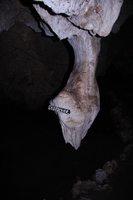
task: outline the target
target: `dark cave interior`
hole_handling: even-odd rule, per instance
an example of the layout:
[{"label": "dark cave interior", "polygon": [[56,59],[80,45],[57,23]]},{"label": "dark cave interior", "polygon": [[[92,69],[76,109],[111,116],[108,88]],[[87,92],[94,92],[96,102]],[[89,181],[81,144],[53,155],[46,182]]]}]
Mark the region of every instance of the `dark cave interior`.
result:
[{"label": "dark cave interior", "polygon": [[[126,119],[128,118],[132,126],[133,122],[133,14],[124,22],[117,34],[110,33],[108,37],[104,39],[101,49],[103,50],[99,57],[106,57],[104,61],[108,65],[101,75],[97,77],[97,80],[100,92],[101,104],[101,109],[93,124],[89,130],[87,135],[83,140],[80,147],[77,151],[72,147],[64,142],[59,122],[54,113],[47,109],[49,99],[53,97],[64,85],[73,64],[72,49],[68,47],[65,41],[61,42],[56,39],[52,39],[41,33],[36,33],[21,22],[17,22],[7,31],[3,31],[0,35],[0,91],[1,95],[0,99],[1,121],[0,131],[1,135],[1,149],[2,153],[1,176],[2,189],[1,198],[7,200],[25,200],[68,200],[72,199],[71,191],[75,182],[79,180],[83,181],[91,179],[96,169],[101,168],[108,160],[117,159],[120,163],[116,173],[110,178],[114,189],[109,192],[97,194],[90,193],[91,199],[98,200],[133,199],[133,174],[132,170],[133,164],[133,152],[132,150],[125,161],[121,161],[119,157],[125,146],[132,142],[132,140],[124,142],[120,137],[119,131],[126,130]],[[121,108],[122,115],[120,120],[124,123],[120,125],[119,120],[112,110]],[[78,197],[79,200],[89,200],[89,197]]]}]

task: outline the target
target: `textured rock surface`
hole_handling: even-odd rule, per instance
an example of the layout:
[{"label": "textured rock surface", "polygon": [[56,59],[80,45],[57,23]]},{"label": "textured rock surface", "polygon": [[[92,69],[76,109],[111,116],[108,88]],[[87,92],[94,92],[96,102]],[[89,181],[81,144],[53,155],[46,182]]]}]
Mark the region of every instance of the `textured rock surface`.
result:
[{"label": "textured rock surface", "polygon": [[[66,143],[70,143],[76,150],[80,145],[82,139],[83,139],[98,113],[100,105],[99,100],[99,93],[95,77],[96,68],[97,64],[98,56],[100,48],[100,38],[93,36],[97,34],[100,36],[107,36],[110,32],[114,23],[119,15],[120,11],[123,1],[117,0],[112,1],[110,0],[106,1],[100,0],[87,1],[81,0],[76,1],[45,0],[40,0],[54,12],[53,15],[44,5],[40,4],[34,4],[34,6],[43,21],[48,24],[54,33],[61,39],[68,38],[68,42],[73,46],[75,58],[74,66],[67,83],[63,91],[58,94],[50,103],[56,109],[61,108],[70,110],[70,114],[67,115],[63,113],[56,113],[58,114],[64,138]],[[89,36],[88,30],[91,34]]]},{"label": "textured rock surface", "polygon": [[[51,8],[54,12],[59,14],[63,13],[67,15],[67,19],[75,25],[80,28],[92,31],[92,32],[101,36],[107,36],[110,32],[112,28],[112,27],[116,20],[119,14],[121,6],[123,2],[123,0],[106,0],[108,1],[100,0],[90,0],[92,1],[76,0],[73,1],[69,0],[50,0],[52,1],[46,0],[36,0],[39,1],[44,2],[44,4]],[[57,29],[59,28],[58,26]]]},{"label": "textured rock surface", "polygon": [[41,32],[41,30],[39,28],[37,23],[33,17],[30,10],[22,5],[20,2],[21,1],[11,0],[7,0],[3,1],[0,1],[0,20],[1,18],[0,25],[0,32],[4,31],[5,29],[6,31],[8,30],[14,25],[15,21],[18,21],[23,23],[27,26],[31,27],[33,29],[37,32]]},{"label": "textured rock surface", "polygon": [[99,98],[99,92],[96,80],[95,79],[95,72],[97,64],[97,60],[99,51],[99,45],[100,41],[99,38],[89,36],[88,32],[83,32],[82,37],[78,36],[69,39],[70,44],[72,45],[75,53],[75,59],[74,68],[69,77],[67,84],[63,90],[49,103],[56,107],[66,108],[70,110],[70,114],[67,115],[62,113],[58,113],[59,118],[63,133],[64,138],[67,144],[69,142],[76,150],[80,145],[81,140],[84,138],[88,130],[96,117],[100,107]]}]

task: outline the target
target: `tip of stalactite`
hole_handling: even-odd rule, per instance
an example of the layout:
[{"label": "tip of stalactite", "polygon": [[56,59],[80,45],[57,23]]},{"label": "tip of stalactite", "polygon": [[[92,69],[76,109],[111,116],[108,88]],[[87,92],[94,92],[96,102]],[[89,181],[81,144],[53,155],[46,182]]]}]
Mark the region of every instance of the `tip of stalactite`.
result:
[{"label": "tip of stalactite", "polygon": [[80,146],[80,145],[81,144],[77,145],[71,142],[66,142],[65,140],[66,145],[67,144],[69,143],[75,150],[78,150]]},{"label": "tip of stalactite", "polygon": [[[63,135],[66,145],[67,144],[69,143],[75,150],[78,150],[81,144],[81,138],[80,140],[78,136],[78,139],[78,141],[76,140],[77,138],[75,137],[72,138],[72,134],[70,138],[69,136],[69,138],[64,136],[64,133]],[[77,134],[78,134],[78,133],[77,132]],[[74,134],[73,133],[73,135],[74,135]]]},{"label": "tip of stalactite", "polygon": [[72,143],[74,144],[71,144],[75,150],[78,150],[80,146],[80,144]]}]

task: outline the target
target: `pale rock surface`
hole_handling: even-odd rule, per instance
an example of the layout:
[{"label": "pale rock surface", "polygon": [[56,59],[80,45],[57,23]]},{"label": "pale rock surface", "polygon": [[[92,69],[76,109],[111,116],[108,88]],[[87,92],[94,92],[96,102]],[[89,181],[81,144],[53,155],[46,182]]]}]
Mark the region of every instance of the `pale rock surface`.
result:
[{"label": "pale rock surface", "polygon": [[71,39],[69,39],[70,44],[73,46],[75,54],[75,61],[74,68],[69,78],[66,86],[63,91],[59,93],[57,97],[55,97],[53,101],[50,102],[50,104],[57,107],[66,108],[70,110],[70,114],[67,115],[63,113],[58,114],[62,129],[64,138],[67,143],[69,143],[77,149],[80,145],[81,140],[84,138],[87,132],[94,120],[100,108],[99,95],[97,84],[95,78],[95,71],[97,63],[97,59],[99,50],[99,42],[100,42],[99,38],[91,37],[87,32],[83,32],[82,37],[78,36],[75,36]]},{"label": "pale rock surface", "polygon": [[110,32],[112,28],[113,25],[118,17],[123,1],[124,0],[106,0],[108,1],[102,0],[86,0],[88,1],[82,0],[72,0],[74,1],[68,0],[36,0],[34,1],[44,2],[44,4],[51,8],[54,12],[58,14],[62,14],[62,13],[67,15],[67,19],[71,21],[72,23],[78,27],[83,28],[81,29],[91,30],[96,34],[100,35],[101,36],[107,36]]},{"label": "pale rock surface", "polygon": [[[66,143],[70,143],[76,150],[80,146],[81,140],[86,136],[87,132],[94,120],[100,108],[99,95],[97,84],[95,77],[95,73],[96,69],[98,56],[100,49],[100,38],[95,36],[96,34],[100,36],[107,36],[110,32],[119,14],[123,1],[121,0],[106,0],[108,1],[100,0],[72,0],[35,0],[40,3],[33,4],[42,19],[48,26],[44,25],[44,27],[41,25],[45,30],[46,27],[46,34],[50,35],[50,30],[56,34],[60,38],[58,39],[63,39],[67,38],[69,43],[71,44],[74,50],[75,60],[73,70],[64,89],[49,103],[53,106],[70,110],[70,114],[60,113],[56,113],[58,114],[62,129],[64,138]],[[40,4],[42,1],[44,4]],[[48,5],[49,9],[46,9]],[[46,6],[42,6],[45,4]]]}]

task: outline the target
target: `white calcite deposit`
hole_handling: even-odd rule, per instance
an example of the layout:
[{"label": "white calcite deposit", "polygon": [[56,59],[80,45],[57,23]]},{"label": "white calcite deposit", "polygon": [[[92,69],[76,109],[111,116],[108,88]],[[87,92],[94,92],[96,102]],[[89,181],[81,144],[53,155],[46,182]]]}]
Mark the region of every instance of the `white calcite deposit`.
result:
[{"label": "white calcite deposit", "polygon": [[[99,96],[99,92],[97,84],[95,77],[95,73],[97,65],[98,56],[100,49],[100,36],[107,36],[110,32],[117,18],[118,18],[123,1],[121,0],[53,0],[35,0],[34,6],[36,10],[39,14],[42,20],[41,27],[45,30],[47,35],[52,36],[54,32],[60,39],[67,39],[73,48],[74,52],[75,59],[73,69],[65,87],[54,99],[50,101],[50,105],[54,108],[55,112],[58,114],[59,120],[61,125],[64,138],[66,143],[70,143],[76,150],[80,145],[81,141],[86,135],[88,130],[95,119],[99,111],[100,107]],[[59,111],[59,109],[70,110],[69,114],[64,113]],[[58,111],[56,112],[56,106]]]}]

